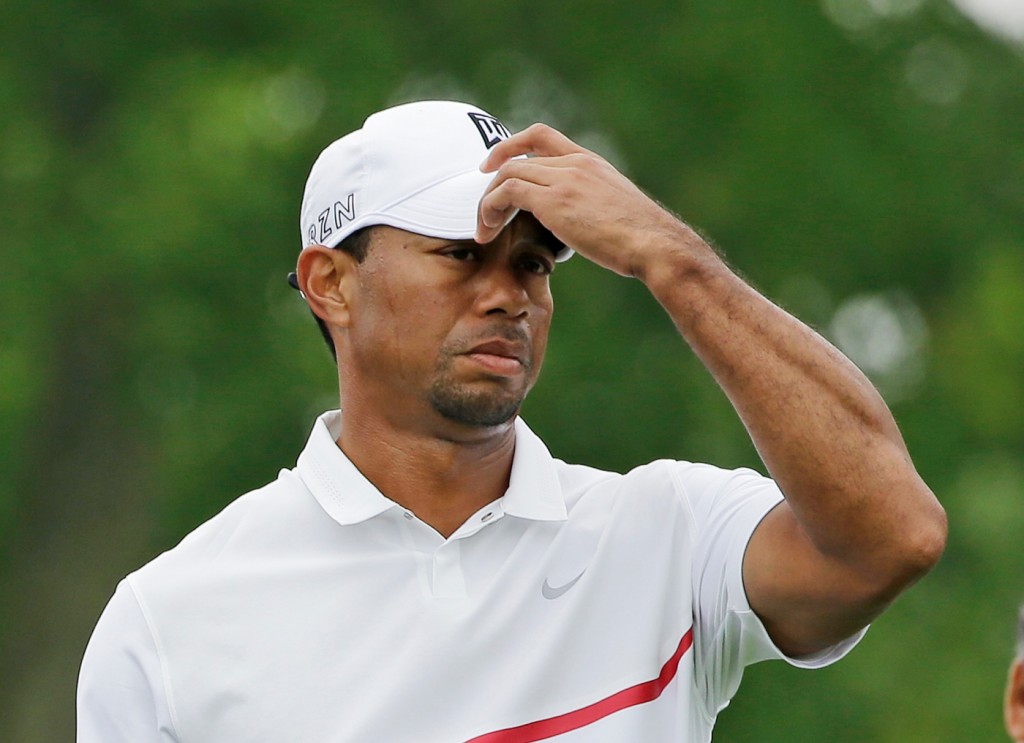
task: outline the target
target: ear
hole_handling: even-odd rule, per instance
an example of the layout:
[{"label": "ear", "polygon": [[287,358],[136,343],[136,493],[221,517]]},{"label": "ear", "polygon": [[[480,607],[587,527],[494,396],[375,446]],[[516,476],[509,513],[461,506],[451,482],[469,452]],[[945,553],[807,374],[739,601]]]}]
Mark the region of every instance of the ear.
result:
[{"label": "ear", "polygon": [[1024,741],[1024,660],[1017,659],[1012,665],[1010,669],[1004,704],[1004,715],[1007,732],[1014,741]]},{"label": "ear", "polygon": [[348,325],[354,293],[358,285],[355,276],[357,261],[347,252],[318,245],[313,245],[300,252],[296,271],[300,289],[313,313],[327,324],[344,327]]}]

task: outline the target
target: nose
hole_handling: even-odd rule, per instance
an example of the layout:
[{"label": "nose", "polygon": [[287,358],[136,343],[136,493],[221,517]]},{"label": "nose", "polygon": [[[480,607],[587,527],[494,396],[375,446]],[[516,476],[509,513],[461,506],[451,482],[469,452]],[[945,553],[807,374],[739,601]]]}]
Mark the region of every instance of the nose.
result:
[{"label": "nose", "polygon": [[482,315],[506,315],[514,319],[522,319],[528,316],[531,304],[531,298],[521,277],[511,266],[496,261],[479,272],[476,299],[478,310]]}]

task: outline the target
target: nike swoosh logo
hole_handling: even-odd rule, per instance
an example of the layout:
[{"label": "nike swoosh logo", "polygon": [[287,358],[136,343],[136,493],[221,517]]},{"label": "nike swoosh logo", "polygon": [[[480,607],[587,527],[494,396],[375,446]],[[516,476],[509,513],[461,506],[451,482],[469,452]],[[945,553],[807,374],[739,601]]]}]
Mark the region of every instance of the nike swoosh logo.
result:
[{"label": "nike swoosh logo", "polygon": [[557,587],[551,586],[546,578],[542,586],[542,594],[545,599],[552,600],[559,598],[573,587],[580,579],[586,571],[585,568],[581,573],[567,583]]}]

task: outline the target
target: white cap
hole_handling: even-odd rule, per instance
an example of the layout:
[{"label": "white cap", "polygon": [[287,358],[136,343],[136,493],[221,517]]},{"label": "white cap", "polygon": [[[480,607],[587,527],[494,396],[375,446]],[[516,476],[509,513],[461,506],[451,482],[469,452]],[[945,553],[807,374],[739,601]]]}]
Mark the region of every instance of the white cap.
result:
[{"label": "white cap", "polygon": [[[370,225],[388,225],[426,236],[448,239],[472,239],[475,235],[479,200],[495,174],[479,171],[491,147],[510,136],[509,130],[496,118],[474,106],[453,101],[421,101],[392,107],[371,115],[359,129],[333,142],[318,156],[307,179],[300,215],[302,247],[317,244],[332,248],[354,231]],[[563,247],[555,258],[560,261],[569,258],[573,251]]]}]

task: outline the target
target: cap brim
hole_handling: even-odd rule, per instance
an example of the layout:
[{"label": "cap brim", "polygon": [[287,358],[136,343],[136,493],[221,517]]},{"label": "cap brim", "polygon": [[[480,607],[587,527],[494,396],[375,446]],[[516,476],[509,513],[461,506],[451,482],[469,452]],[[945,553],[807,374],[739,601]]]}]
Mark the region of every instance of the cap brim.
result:
[{"label": "cap brim", "polygon": [[[367,224],[384,224],[427,236],[446,239],[470,240],[475,237],[479,202],[494,177],[494,173],[486,173],[473,169],[448,178],[376,213],[367,215],[360,222]],[[555,254],[556,261],[561,262],[571,257],[573,251],[552,236],[554,242],[558,247]]]}]

